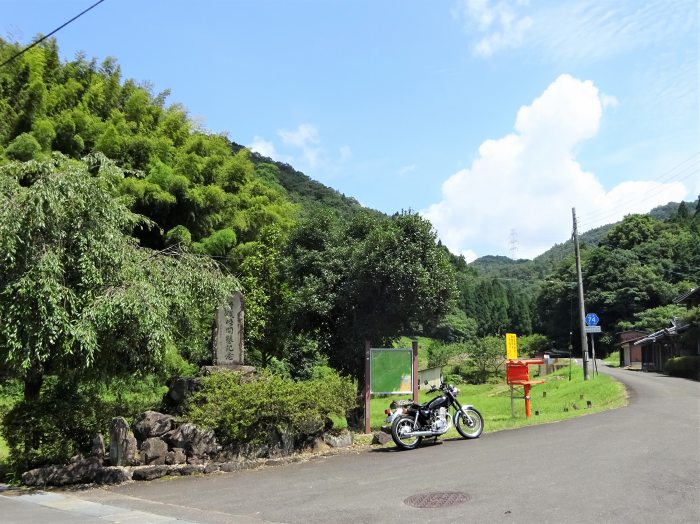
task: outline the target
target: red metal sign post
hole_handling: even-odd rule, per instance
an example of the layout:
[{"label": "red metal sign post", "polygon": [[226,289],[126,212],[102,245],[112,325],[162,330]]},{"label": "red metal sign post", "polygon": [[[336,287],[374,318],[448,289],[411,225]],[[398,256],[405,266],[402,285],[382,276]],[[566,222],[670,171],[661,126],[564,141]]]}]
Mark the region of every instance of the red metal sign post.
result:
[{"label": "red metal sign post", "polygon": [[[510,385],[511,395],[511,404],[512,416],[515,416],[514,403],[514,398],[523,398],[525,402],[526,417],[531,417],[530,394],[530,390],[532,385],[544,383],[544,380],[530,380],[529,375],[529,365],[535,365],[544,364],[544,360],[540,359],[530,359],[528,360],[509,360],[506,364],[506,376],[508,385]],[[514,386],[522,386],[524,390],[524,397],[514,397]]]}]

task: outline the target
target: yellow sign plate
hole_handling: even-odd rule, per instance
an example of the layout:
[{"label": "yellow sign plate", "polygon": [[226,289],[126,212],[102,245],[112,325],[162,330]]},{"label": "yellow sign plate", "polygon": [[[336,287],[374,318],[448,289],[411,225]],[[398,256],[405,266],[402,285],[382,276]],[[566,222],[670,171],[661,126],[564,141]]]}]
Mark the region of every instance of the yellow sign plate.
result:
[{"label": "yellow sign plate", "polygon": [[517,343],[517,335],[512,333],[506,333],[506,352],[508,360],[517,360],[518,356]]}]

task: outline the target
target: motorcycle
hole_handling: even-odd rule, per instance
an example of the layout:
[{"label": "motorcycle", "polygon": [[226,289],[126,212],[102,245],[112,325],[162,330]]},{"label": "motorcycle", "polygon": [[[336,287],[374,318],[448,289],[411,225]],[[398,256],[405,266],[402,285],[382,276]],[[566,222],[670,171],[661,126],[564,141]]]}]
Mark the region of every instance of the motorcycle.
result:
[{"label": "motorcycle", "polygon": [[[393,401],[390,406],[384,413],[388,415],[386,421],[390,425],[392,439],[399,448],[403,450],[415,449],[426,437],[437,437],[444,434],[454,425],[461,436],[466,439],[478,438],[483,430],[483,418],[477,409],[470,405],[461,405],[456,398],[460,390],[449,384],[441,383],[439,387],[431,387],[429,393],[441,390],[442,394],[423,404],[418,404],[411,401]],[[452,407],[455,412],[454,416],[449,412]]]}]

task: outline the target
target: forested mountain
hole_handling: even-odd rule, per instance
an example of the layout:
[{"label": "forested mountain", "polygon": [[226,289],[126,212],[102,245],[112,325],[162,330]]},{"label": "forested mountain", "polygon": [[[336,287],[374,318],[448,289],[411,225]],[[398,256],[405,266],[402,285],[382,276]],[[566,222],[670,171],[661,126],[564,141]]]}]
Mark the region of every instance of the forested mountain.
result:
[{"label": "forested mountain", "polygon": [[[256,173],[267,180],[278,184],[287,191],[289,198],[294,202],[299,204],[305,209],[323,207],[329,207],[338,211],[341,215],[348,216],[362,207],[356,199],[347,196],[312,179],[303,173],[296,170],[289,164],[276,161],[254,152],[249,156],[256,167]],[[237,153],[245,147],[231,141],[232,152]]]},{"label": "forested mountain", "polygon": [[[561,243],[557,243],[548,250],[531,260],[525,259],[514,260],[508,257],[487,255],[474,260],[470,265],[478,270],[481,275],[496,278],[520,278],[524,280],[536,280],[551,272],[561,261],[573,253],[573,243],[571,239]],[[596,247],[604,239],[610,230],[621,222],[617,222],[598,227],[581,233],[579,238],[581,246]],[[677,214],[680,203],[676,202],[670,202],[662,206],[655,207],[646,214],[660,221],[669,220]],[[683,204],[689,209],[695,209],[699,201],[688,201]]]},{"label": "forested mountain", "polygon": [[[668,326],[673,315],[654,315],[654,312],[669,305],[675,297],[698,285],[700,281],[700,204],[691,209],[684,202],[677,207],[676,215],[662,222],[649,215],[630,215],[614,226],[597,247],[585,247],[582,251],[583,280],[587,310],[598,312],[605,335],[601,339],[603,348],[611,349],[615,331],[632,327],[656,330]],[[572,319],[572,305],[576,302],[575,265],[572,256],[561,262],[549,277],[537,299],[538,322],[539,330],[561,345],[566,345],[571,338],[569,333],[578,331]],[[643,322],[650,316],[657,316],[656,325]]]},{"label": "forested mountain", "polygon": [[[649,328],[645,319],[655,317],[654,329],[665,327],[671,319],[662,308],[657,315],[648,311],[666,307],[675,296],[697,285],[700,281],[700,200],[693,202],[671,203],[654,209],[646,215],[630,215],[621,221],[591,230],[581,235],[584,285],[587,310],[599,312],[606,334],[602,339],[601,350],[612,349],[615,332],[635,326]],[[565,348],[569,343],[578,344],[576,316],[577,298],[573,242],[559,244],[532,260],[513,260],[506,257],[483,257],[470,264],[482,276],[503,287],[513,287],[525,295],[531,306],[532,330],[548,336],[554,345]]]}]

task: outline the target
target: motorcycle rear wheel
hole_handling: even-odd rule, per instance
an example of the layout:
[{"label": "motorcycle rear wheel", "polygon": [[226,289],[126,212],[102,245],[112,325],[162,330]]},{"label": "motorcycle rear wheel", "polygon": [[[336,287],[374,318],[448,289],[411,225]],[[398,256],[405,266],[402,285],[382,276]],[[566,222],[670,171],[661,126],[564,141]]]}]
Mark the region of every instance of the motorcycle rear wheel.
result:
[{"label": "motorcycle rear wheel", "polygon": [[466,439],[471,439],[478,438],[481,434],[483,430],[483,418],[479,412],[474,407],[470,407],[457,411],[455,418],[455,426],[462,437]]},{"label": "motorcycle rear wheel", "polygon": [[415,431],[414,422],[413,418],[404,415],[396,419],[393,423],[391,429],[392,438],[399,449],[408,450],[416,448],[421,442],[423,437],[405,436],[405,433]]}]

